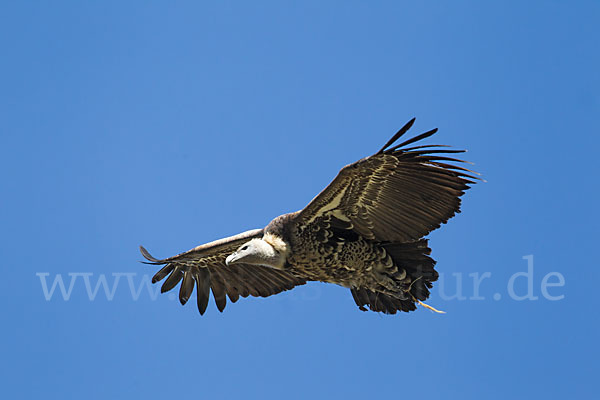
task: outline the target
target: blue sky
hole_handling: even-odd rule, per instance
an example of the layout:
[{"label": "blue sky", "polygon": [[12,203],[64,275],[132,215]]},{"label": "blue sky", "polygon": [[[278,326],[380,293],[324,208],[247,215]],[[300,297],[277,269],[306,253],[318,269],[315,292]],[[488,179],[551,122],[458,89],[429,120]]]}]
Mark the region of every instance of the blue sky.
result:
[{"label": "blue sky", "polygon": [[[193,397],[197,398],[420,397],[443,399],[570,398],[592,394],[598,368],[598,208],[597,148],[600,117],[599,2],[358,1],[52,2],[3,2],[0,6],[0,109],[2,192],[0,247],[3,262],[1,380],[4,394],[11,398],[120,398]],[[428,302],[448,313],[440,316],[425,310],[393,316],[359,312],[346,288],[314,283],[268,299],[243,299],[220,314],[212,302],[203,318],[192,303],[183,308],[172,296],[147,291],[143,281],[156,270],[140,263],[137,246],[143,244],[156,256],[165,257],[217,238],[262,226],[279,214],[300,209],[333,178],[341,167],[375,151],[412,116],[417,116],[413,134],[437,127],[441,131],[429,141],[468,149],[467,157],[486,178],[465,196],[462,213],[429,238],[441,277]],[[51,284],[61,278],[67,294]],[[100,280],[106,278],[108,294],[99,285]],[[478,294],[472,284],[481,278]]]}]

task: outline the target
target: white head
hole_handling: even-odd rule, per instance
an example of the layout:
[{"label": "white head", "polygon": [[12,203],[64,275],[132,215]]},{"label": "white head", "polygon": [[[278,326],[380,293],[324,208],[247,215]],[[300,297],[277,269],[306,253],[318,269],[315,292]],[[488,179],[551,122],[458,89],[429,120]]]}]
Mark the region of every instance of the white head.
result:
[{"label": "white head", "polygon": [[284,267],[287,255],[285,249],[277,249],[270,243],[263,239],[253,239],[244,244],[235,252],[230,255],[226,258],[226,264],[229,265],[240,263],[259,265],[280,269]]}]

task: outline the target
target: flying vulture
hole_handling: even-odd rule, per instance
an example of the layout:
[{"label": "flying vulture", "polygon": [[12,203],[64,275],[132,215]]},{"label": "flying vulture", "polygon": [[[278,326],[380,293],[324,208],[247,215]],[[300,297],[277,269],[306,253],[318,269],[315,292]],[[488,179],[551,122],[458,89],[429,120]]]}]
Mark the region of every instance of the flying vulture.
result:
[{"label": "flying vulture", "polygon": [[164,265],[152,278],[153,284],[165,279],[160,292],[169,291],[180,283],[179,298],[182,304],[186,303],[196,287],[198,309],[201,315],[206,311],[211,290],[218,310],[223,312],[228,298],[233,304],[242,296],[267,297],[312,281],[333,283],[348,288],[359,309],[394,314],[398,311],[411,311],[428,298],[432,284],[439,277],[425,236],[460,211],[460,198],[477,178],[471,171],[456,164],[466,162],[452,158],[445,154],[464,152],[439,145],[411,145],[434,134],[434,129],[397,144],[397,140],[407,132],[414,122],[413,118],[402,128],[376,153],[342,168],[336,178],[302,210],[276,217],[267,226],[201,245],[181,254],[160,260],[153,257],[141,246],[141,252],[149,264]]}]

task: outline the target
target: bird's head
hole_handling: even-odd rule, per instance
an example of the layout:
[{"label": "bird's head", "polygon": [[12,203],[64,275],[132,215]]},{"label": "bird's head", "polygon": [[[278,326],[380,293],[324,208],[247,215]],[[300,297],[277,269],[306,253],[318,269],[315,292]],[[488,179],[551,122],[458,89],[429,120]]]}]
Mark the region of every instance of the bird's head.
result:
[{"label": "bird's head", "polygon": [[231,265],[240,263],[265,266],[279,269],[283,269],[286,259],[286,251],[281,251],[284,249],[278,249],[266,240],[262,239],[252,239],[238,248],[238,250],[231,254],[226,259],[226,264]]}]

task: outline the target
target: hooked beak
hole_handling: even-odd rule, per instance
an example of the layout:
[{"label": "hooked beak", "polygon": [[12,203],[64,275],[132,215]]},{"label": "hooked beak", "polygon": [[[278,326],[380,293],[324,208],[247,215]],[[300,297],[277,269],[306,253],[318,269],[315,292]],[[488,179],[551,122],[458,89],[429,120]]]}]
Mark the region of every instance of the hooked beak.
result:
[{"label": "hooked beak", "polygon": [[228,266],[236,262],[238,258],[237,252],[234,252],[227,257],[225,261],[227,266]]}]

